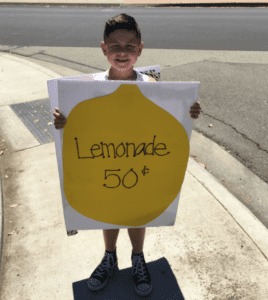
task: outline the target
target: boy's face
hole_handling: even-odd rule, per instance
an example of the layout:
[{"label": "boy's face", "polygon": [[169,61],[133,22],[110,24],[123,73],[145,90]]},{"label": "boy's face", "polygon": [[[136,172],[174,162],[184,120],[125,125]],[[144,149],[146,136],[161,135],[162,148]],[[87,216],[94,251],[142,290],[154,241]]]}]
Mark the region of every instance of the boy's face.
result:
[{"label": "boy's face", "polygon": [[[143,47],[143,41],[139,45],[139,41],[136,37],[135,32],[126,30],[120,30],[116,30],[112,32],[107,40],[107,45],[102,40],[101,47],[105,56],[107,56],[108,60],[116,70],[120,71],[125,70],[133,68],[133,65],[136,63],[137,59],[141,54]],[[126,62],[121,62],[117,60],[126,60]]]}]

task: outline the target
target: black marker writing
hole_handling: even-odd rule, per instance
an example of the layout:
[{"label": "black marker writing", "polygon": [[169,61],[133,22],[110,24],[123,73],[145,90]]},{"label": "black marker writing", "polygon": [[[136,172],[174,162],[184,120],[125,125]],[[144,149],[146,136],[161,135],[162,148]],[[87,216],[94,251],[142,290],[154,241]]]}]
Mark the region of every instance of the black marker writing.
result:
[{"label": "black marker writing", "polygon": [[[153,142],[146,145],[146,143],[141,143],[136,147],[134,143],[126,143],[126,146],[122,141],[117,147],[112,143],[108,144],[101,142],[98,144],[93,144],[90,149],[91,156],[81,157],[79,151],[78,137],[73,138],[76,140],[77,151],[78,155],[78,159],[87,159],[91,158],[93,159],[99,157],[106,158],[110,158],[110,151],[113,158],[122,157],[126,154],[126,157],[129,157],[129,154],[135,157],[143,153],[145,155],[151,155],[164,156],[171,153],[167,152],[163,154],[160,154],[159,151],[167,150],[165,143],[159,143],[155,146],[155,141],[156,135],[154,135]],[[151,152],[149,152],[149,146],[151,146]],[[159,149],[159,145],[163,145],[164,147],[160,147]],[[100,153],[95,153],[98,152]]]}]

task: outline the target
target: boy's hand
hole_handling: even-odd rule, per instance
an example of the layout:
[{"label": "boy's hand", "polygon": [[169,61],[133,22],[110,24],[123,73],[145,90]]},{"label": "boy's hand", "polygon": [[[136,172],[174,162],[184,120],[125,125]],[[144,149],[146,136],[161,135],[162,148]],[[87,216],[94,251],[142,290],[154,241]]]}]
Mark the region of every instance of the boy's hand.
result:
[{"label": "boy's hand", "polygon": [[54,121],[54,125],[56,129],[60,129],[64,128],[65,124],[66,125],[67,120],[60,112],[59,114],[59,109],[57,108],[55,108],[55,112],[52,114],[55,116]]},{"label": "boy's hand", "polygon": [[189,112],[191,116],[191,118],[196,119],[198,119],[198,115],[200,114],[201,108],[200,103],[197,101],[191,108],[190,106],[190,110]]}]

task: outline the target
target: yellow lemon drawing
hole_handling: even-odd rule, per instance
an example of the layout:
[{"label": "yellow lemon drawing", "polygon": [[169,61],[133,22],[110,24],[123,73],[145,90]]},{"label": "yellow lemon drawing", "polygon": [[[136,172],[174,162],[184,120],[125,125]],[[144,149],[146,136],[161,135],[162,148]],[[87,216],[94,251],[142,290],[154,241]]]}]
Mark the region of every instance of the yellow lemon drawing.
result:
[{"label": "yellow lemon drawing", "polygon": [[183,126],[169,113],[145,97],[140,91],[137,85],[122,84],[115,92],[109,95],[83,101],[74,107],[68,116],[68,120],[63,133],[63,166],[64,190],[66,198],[71,207],[86,217],[102,222],[117,225],[132,227],[137,227],[147,224],[162,214],[174,200],[177,196],[183,182],[189,155],[189,142],[187,134]]}]

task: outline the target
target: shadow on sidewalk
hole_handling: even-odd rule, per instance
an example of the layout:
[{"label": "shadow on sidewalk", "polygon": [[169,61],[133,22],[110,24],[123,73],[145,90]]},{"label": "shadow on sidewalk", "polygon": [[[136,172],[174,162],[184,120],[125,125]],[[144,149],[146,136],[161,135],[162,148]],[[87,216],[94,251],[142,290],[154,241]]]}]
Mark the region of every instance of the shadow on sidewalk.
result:
[{"label": "shadow on sidewalk", "polygon": [[95,292],[90,291],[87,287],[87,278],[83,280],[73,283],[74,300],[96,299],[109,300],[115,300],[122,299],[126,300],[149,299],[153,299],[158,300],[162,299],[169,300],[184,300],[183,296],[176,279],[172,271],[168,262],[164,257],[160,259],[152,262],[146,263],[150,274],[153,286],[153,289],[150,295],[146,297],[141,297],[137,295],[134,289],[134,283],[131,276],[131,267],[126,269],[120,270],[109,281],[106,287],[102,290]]}]

